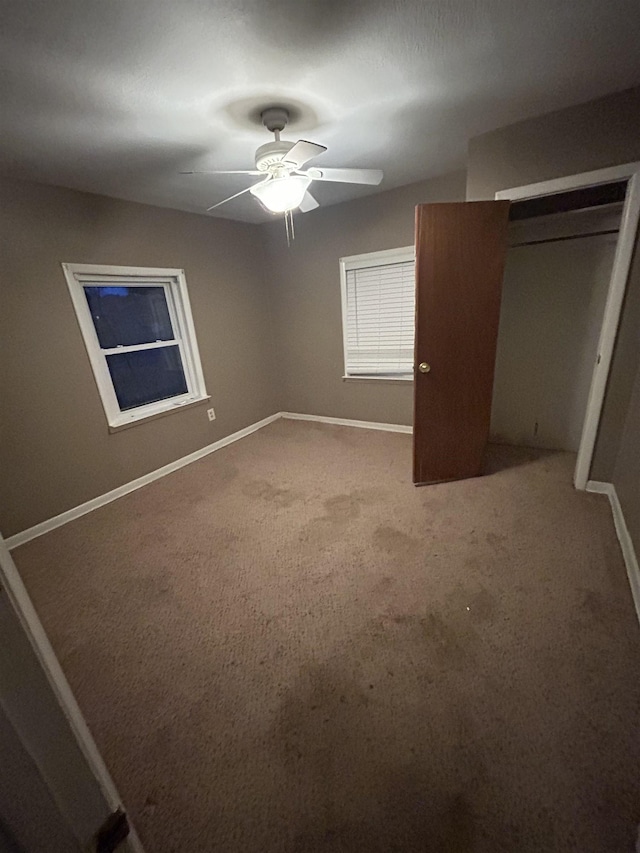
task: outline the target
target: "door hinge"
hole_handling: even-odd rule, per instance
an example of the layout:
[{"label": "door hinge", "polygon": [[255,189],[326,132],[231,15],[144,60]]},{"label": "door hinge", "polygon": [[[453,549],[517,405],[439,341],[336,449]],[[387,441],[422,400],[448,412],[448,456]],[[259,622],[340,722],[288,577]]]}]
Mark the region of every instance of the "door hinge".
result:
[{"label": "door hinge", "polygon": [[96,853],[113,853],[129,835],[130,829],[126,813],[123,809],[118,808],[106,819],[96,834],[96,844],[95,849]]}]

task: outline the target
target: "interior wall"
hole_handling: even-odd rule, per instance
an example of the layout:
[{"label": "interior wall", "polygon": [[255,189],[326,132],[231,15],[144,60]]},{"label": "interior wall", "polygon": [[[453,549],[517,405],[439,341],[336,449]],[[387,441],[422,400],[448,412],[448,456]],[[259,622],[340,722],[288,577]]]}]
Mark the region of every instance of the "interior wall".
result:
[{"label": "interior wall", "polygon": [[632,388],[631,397],[612,478],[622,509],[629,532],[633,542],[636,554],[640,556],[640,365]]},{"label": "interior wall", "polygon": [[283,380],[282,409],[295,412],[398,424],[412,424],[413,385],[411,381],[342,378],[344,372],[339,259],[345,256],[413,245],[415,208],[418,203],[465,200],[465,172],[456,172],[438,178],[322,209],[295,218],[296,238],[291,247],[287,247],[283,225],[280,219],[264,226],[268,256],[274,282],[275,335],[279,344],[280,374]]},{"label": "interior wall", "polygon": [[[578,452],[617,239],[615,234],[512,248],[508,250],[504,278],[494,386],[491,429],[493,440],[505,443],[565,450]],[[517,241],[522,243],[533,232],[519,227]],[[576,232],[585,225],[569,213],[566,218],[572,220]]]},{"label": "interior wall", "polygon": [[513,124],[471,139],[468,148],[467,194],[468,200],[493,199],[496,191],[606,167],[640,160],[640,86],[591,101]]},{"label": "interior wall", "polygon": [[[0,385],[2,398],[0,458],[0,529],[6,537],[73,507],[207,445],[278,410],[278,379],[272,367],[268,330],[273,322],[265,280],[261,232],[256,226],[146,206],[60,188],[3,179],[1,184],[0,231],[3,259],[1,329],[2,350]],[[111,435],[60,264],[64,262],[181,268],[185,270],[205,379],[211,402],[183,409]],[[215,407],[217,419],[211,424],[206,415],[207,406]]]},{"label": "interior wall", "polygon": [[[614,471],[631,399],[634,381],[640,360],[640,238],[637,237],[615,343],[612,360],[597,437],[594,456],[589,479],[606,482],[612,482]],[[640,433],[637,438],[640,447]]]}]

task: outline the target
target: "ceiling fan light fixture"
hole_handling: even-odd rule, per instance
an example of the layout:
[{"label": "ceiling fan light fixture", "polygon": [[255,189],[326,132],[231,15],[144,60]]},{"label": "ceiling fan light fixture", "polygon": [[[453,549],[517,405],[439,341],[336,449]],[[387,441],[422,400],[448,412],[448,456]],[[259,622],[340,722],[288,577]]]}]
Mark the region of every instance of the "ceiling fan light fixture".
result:
[{"label": "ceiling fan light fixture", "polygon": [[266,209],[273,213],[283,213],[299,207],[311,182],[311,178],[303,175],[291,175],[270,180],[253,186],[250,191],[263,205]]}]

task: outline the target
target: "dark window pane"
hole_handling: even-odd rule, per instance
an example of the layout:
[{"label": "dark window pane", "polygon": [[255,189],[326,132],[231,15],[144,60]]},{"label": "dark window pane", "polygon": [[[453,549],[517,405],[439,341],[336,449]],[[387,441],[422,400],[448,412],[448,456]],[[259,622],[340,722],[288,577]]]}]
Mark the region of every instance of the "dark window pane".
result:
[{"label": "dark window pane", "polygon": [[164,347],[116,354],[106,356],[107,362],[120,408],[124,410],[135,408],[153,402],[188,393],[178,345]]},{"label": "dark window pane", "polygon": [[157,342],[159,340],[172,340],[174,336],[166,300],[164,288],[159,286],[141,287],[84,285],[85,293],[101,347],[107,348]]}]

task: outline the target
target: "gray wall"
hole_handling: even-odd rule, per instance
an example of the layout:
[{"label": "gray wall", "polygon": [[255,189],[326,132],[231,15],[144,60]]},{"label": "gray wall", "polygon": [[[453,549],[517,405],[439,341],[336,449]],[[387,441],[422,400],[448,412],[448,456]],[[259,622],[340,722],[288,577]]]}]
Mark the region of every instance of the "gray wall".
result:
[{"label": "gray wall", "polygon": [[[637,239],[620,320],[598,433],[594,458],[590,475],[590,479],[611,482],[631,397],[633,385],[640,357],[640,251]],[[640,447],[640,433],[637,440]]]},{"label": "gray wall", "polygon": [[621,505],[627,526],[633,542],[636,554],[640,556],[640,366],[635,379],[612,479]]},{"label": "gray wall", "polygon": [[[506,443],[578,451],[615,249],[615,235],[512,248],[507,252],[496,363],[491,429],[494,440]],[[520,230],[519,237],[528,236]]]},{"label": "gray wall", "polygon": [[464,200],[466,174],[458,172],[435,179],[315,211],[309,216],[299,215],[296,220],[296,238],[290,249],[286,244],[283,223],[279,220],[264,226],[274,285],[275,333],[279,344],[280,372],[283,379],[281,409],[303,413],[402,424],[412,424],[413,382],[370,380],[344,380],[339,257],[410,245],[414,243],[414,209],[418,203]]},{"label": "gray wall", "polygon": [[[271,348],[264,331],[271,325],[260,228],[253,226],[140,205],[62,189],[14,181],[1,182],[0,231],[2,242],[2,284],[0,393],[2,401],[0,459],[0,529],[5,537],[64,511],[198,449],[276,411],[277,375],[271,368]],[[218,420],[209,423],[204,404],[136,425],[116,434],[110,434],[60,264],[65,262],[185,268],[206,383]]]},{"label": "gray wall", "polygon": [[592,101],[514,124],[473,138],[468,147],[467,196],[469,200],[493,198],[496,191],[619,164],[640,160],[640,86]]},{"label": "gray wall", "polygon": [[598,445],[602,451],[592,467],[591,478],[613,483],[615,487],[636,554],[640,555],[640,235],[638,235],[617,338],[598,437]]}]

